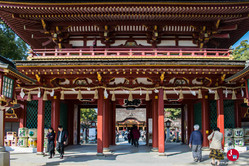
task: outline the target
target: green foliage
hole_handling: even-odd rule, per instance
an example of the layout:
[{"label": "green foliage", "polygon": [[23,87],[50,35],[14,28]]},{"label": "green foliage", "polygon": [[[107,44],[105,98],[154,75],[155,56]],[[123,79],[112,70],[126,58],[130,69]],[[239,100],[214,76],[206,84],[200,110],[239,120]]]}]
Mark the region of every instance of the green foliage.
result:
[{"label": "green foliage", "polygon": [[26,43],[13,32],[1,19],[0,22],[0,55],[13,60],[21,60],[26,58],[27,56],[27,51],[28,47]]},{"label": "green foliage", "polygon": [[169,118],[173,120],[174,120],[181,117],[181,109],[179,108],[167,108],[163,111],[165,111],[165,117]]},{"label": "green foliage", "polygon": [[82,108],[80,109],[81,117],[81,124],[82,124],[88,127],[90,126],[90,122],[92,121],[96,121],[97,119],[97,113],[95,109],[89,108]]},{"label": "green foliage", "polygon": [[240,45],[235,48],[232,53],[233,56],[235,60],[249,60],[249,45],[247,40],[242,40],[244,41],[241,41]]}]

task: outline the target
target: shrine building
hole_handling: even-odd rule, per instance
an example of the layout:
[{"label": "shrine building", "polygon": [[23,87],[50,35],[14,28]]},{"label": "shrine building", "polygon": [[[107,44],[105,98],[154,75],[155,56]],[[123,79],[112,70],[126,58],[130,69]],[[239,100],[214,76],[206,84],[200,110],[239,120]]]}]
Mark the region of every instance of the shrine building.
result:
[{"label": "shrine building", "polygon": [[19,127],[37,128],[37,153],[42,153],[44,145],[44,129],[51,126],[56,130],[60,123],[68,132],[69,136],[68,141],[69,145],[78,144],[80,140],[80,108],[97,108],[97,153],[101,154],[115,143],[116,108],[125,108],[127,103],[146,109],[146,116],[143,125],[147,132],[147,145],[151,140],[153,149],[158,149],[159,154],[163,154],[166,148],[164,135],[165,131],[164,108],[182,108],[182,129],[181,136],[183,143],[188,144],[188,140],[194,124],[199,124],[204,139],[203,146],[207,148],[209,144],[207,137],[217,125],[223,134],[226,128],[239,128],[243,123],[242,112],[247,109],[241,105],[246,97],[247,79],[239,79],[239,81],[225,81],[230,77],[244,69],[245,61],[233,60],[230,47],[249,30],[249,2],[233,0],[198,0],[172,1],[168,0],[152,1],[126,0],[120,1],[110,0],[50,1],[35,2],[31,1],[6,0],[0,2],[0,17],[11,29],[31,47],[27,60],[21,60],[15,61],[18,71],[36,81],[35,83],[21,82],[17,80],[15,93],[17,101],[22,107],[15,110],[17,118],[5,117],[5,123],[18,123]]}]

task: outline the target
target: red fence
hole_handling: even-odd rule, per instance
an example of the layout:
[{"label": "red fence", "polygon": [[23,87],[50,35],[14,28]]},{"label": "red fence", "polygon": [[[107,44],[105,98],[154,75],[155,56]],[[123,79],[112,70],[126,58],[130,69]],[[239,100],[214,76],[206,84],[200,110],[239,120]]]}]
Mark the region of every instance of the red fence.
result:
[{"label": "red fence", "polygon": [[64,57],[97,58],[120,58],[124,57],[137,58],[141,57],[142,58],[151,58],[155,57],[166,58],[215,58],[221,58],[228,59],[230,54],[229,49],[167,49],[159,48],[155,49],[149,48],[82,48],[80,49],[37,49],[31,50],[30,55],[30,59],[31,57],[38,58],[49,57],[53,58],[60,57]]}]

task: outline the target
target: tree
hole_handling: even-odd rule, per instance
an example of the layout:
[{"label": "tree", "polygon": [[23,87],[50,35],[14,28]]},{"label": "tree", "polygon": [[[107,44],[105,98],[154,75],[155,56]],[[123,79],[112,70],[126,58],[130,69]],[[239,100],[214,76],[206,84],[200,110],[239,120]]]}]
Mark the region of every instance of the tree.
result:
[{"label": "tree", "polygon": [[95,109],[89,108],[82,108],[80,109],[81,117],[81,123],[87,127],[87,129],[90,125],[91,120],[92,121],[96,121],[97,119],[97,113]]},{"label": "tree", "polygon": [[9,59],[16,60],[21,60],[26,58],[27,57],[27,53],[28,45],[19,37],[1,20],[0,21],[0,55],[5,57]]},{"label": "tree", "polygon": [[249,60],[249,47],[248,40],[245,40],[241,41],[240,45],[235,48],[232,53],[233,56],[235,60]]},{"label": "tree", "polygon": [[163,111],[165,111],[165,117],[169,118],[170,119],[174,120],[181,117],[181,109],[179,108],[167,108]]}]

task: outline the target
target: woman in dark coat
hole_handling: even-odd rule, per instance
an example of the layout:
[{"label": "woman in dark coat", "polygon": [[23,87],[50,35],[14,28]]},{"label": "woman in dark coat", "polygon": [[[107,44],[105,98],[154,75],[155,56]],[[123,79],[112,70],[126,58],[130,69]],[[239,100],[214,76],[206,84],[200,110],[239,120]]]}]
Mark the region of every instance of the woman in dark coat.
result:
[{"label": "woman in dark coat", "polygon": [[47,146],[49,146],[47,148],[50,155],[49,159],[53,158],[52,157],[55,153],[55,146],[54,142],[55,138],[55,133],[52,127],[50,127],[48,131],[48,134],[45,136],[48,138],[48,142]]}]

